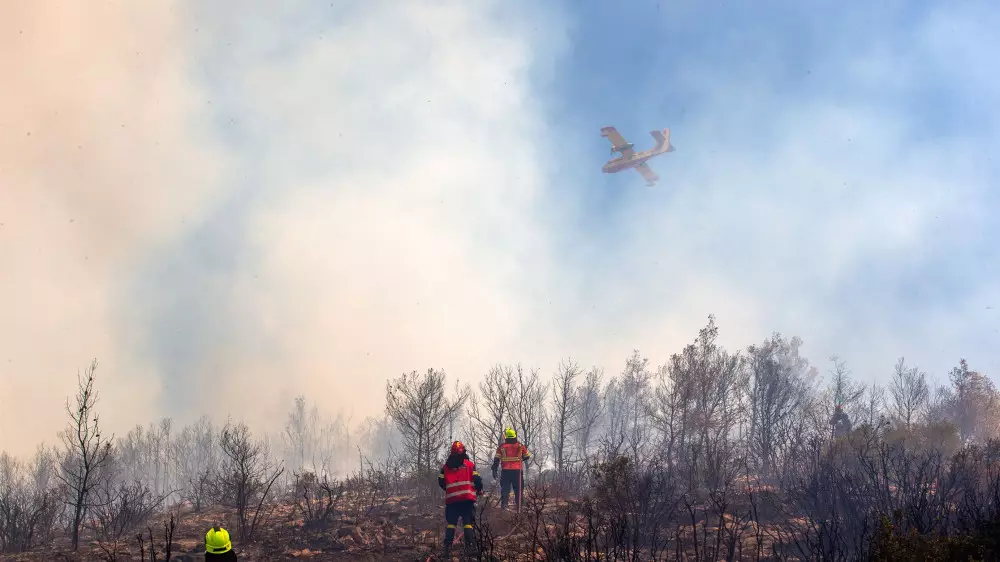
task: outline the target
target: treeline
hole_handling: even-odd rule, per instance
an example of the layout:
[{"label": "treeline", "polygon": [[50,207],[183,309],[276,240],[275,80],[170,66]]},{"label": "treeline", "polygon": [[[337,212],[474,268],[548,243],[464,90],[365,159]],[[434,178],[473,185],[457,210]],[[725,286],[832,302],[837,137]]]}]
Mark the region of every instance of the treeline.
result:
[{"label": "treeline", "polygon": [[728,351],[717,343],[718,329],[712,317],[693,342],[657,368],[635,351],[619,374],[606,379],[600,369],[584,370],[572,362],[563,363],[549,381],[518,366],[496,366],[476,387],[457,388],[446,398],[444,373],[436,371],[402,376],[387,385],[388,412],[404,436],[406,458],[416,473],[432,471],[450,439],[464,439],[480,465],[489,463],[503,427],[511,424],[536,458],[536,472],[529,484],[585,500],[572,510],[590,515],[546,523],[562,530],[551,548],[564,553],[568,537],[592,537],[587,549],[574,538],[572,551],[594,550],[625,559],[660,559],[685,552],[704,560],[762,557],[832,560],[913,557],[917,559],[996,559],[1000,528],[1000,396],[990,379],[961,360],[948,374],[948,384],[932,389],[926,374],[900,357],[886,386],[854,380],[845,362],[834,356],[826,378],[798,352],[802,341],[777,334],[742,351]]},{"label": "treeline", "polygon": [[990,379],[962,361],[948,373],[948,384],[932,387],[925,372],[899,358],[885,386],[855,380],[845,362],[832,357],[826,376],[799,353],[801,341],[778,334],[742,350],[728,351],[718,344],[718,328],[712,316],[691,344],[656,367],[636,351],[614,376],[566,360],[550,376],[516,365],[496,365],[475,385],[450,385],[444,372],[433,369],[405,374],[387,382],[385,417],[369,418],[353,429],[343,416],[325,417],[303,397],[297,398],[280,433],[254,436],[242,422],[202,419],[177,431],[169,419],[116,437],[101,433],[94,386],[95,362],[81,375],[78,395],[67,403],[68,424],[59,447],[41,448],[29,463],[0,455],[0,551],[22,552],[57,535],[67,535],[75,548],[83,534],[110,546],[132,537],[154,514],[180,502],[195,510],[222,505],[236,512],[236,537],[252,542],[279,501],[295,502],[307,522],[326,520],[351,504],[355,519],[373,512],[390,493],[411,493],[428,501],[440,501],[433,478],[453,439],[464,441],[485,476],[504,426],[513,426],[534,455],[526,477],[525,511],[535,522],[530,544],[497,543],[483,524],[483,551],[496,559],[516,559],[520,547],[560,560],[625,559],[775,559],[996,559],[1000,517],[1000,396]]},{"label": "treeline", "polygon": [[[115,560],[128,555],[130,546],[140,542],[151,547],[156,531],[145,526],[154,517],[182,504],[196,512],[221,505],[234,511],[233,536],[244,542],[252,541],[267,523],[277,503],[286,499],[300,477],[307,472],[329,478],[346,473],[359,464],[360,443],[389,449],[389,433],[386,420],[368,419],[354,430],[355,443],[345,417],[324,418],[316,407],[307,408],[304,396],[297,398],[280,433],[255,436],[242,421],[226,420],[221,424],[205,416],[177,430],[169,417],[146,427],[138,425],[122,437],[106,434],[101,425],[96,384],[97,364],[95,360],[78,377],[78,391],[66,405],[68,425],[59,435],[59,446],[40,445],[32,459],[22,460],[0,451],[0,553],[25,552],[63,535],[75,551],[83,538],[98,542],[104,559]],[[361,474],[372,474],[372,467],[364,467],[364,457],[360,457]],[[144,529],[151,534],[144,540],[141,535]]]},{"label": "treeline", "polygon": [[626,360],[623,371],[609,378],[597,367],[586,370],[566,360],[546,382],[536,369],[528,371],[517,365],[499,365],[490,370],[475,388],[468,385],[448,391],[444,372],[407,373],[387,384],[387,411],[414,470],[433,470],[451,439],[463,439],[480,464],[490,461],[504,426],[513,426],[542,466],[564,478],[585,475],[595,459],[626,456],[640,465],[656,457],[672,468],[697,466],[705,456],[731,452],[745,459],[757,477],[780,484],[817,443],[829,443],[837,434],[862,429],[901,438],[935,430],[952,453],[961,445],[983,443],[1000,436],[1000,396],[991,380],[962,361],[948,373],[948,384],[931,389],[927,374],[899,358],[886,385],[856,381],[844,361],[833,356],[827,378],[799,354],[801,340],[778,335],[735,353],[717,345],[718,329],[712,316],[693,343],[656,368],[637,351]]}]

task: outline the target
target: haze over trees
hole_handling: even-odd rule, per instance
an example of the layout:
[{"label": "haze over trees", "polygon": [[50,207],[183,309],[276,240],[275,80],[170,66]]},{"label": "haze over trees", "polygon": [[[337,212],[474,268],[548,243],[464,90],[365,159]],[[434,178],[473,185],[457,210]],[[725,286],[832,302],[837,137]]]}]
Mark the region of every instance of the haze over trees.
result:
[{"label": "haze over trees", "polygon": [[[283,427],[256,436],[242,421],[203,418],[181,428],[165,418],[118,437],[101,433],[96,360],[80,375],[78,393],[68,404],[68,419],[60,447],[41,447],[30,461],[0,454],[0,551],[26,552],[53,541],[72,551],[94,541],[108,560],[140,545],[169,545],[151,530],[158,518],[221,508],[232,514],[231,533],[240,545],[266,541],[276,521],[295,521],[302,537],[335,533],[338,521],[398,521],[400,496],[437,509],[441,501],[435,475],[451,440],[462,439],[489,484],[489,464],[505,426],[513,426],[535,457],[526,474],[525,524],[519,533],[502,539],[490,534],[491,516],[484,512],[480,534],[483,559],[511,560],[533,551],[550,560],[617,559],[621,560],[814,559],[995,559],[1000,535],[1000,395],[991,379],[960,358],[942,387],[931,387],[926,374],[903,358],[885,367],[885,386],[857,379],[845,359],[833,356],[823,369],[800,354],[802,340],[775,333],[743,349],[729,350],[718,344],[719,329],[712,316],[689,344],[658,366],[635,350],[613,374],[566,359],[549,374],[517,364],[496,364],[473,385],[459,385],[453,376],[435,368],[401,374],[387,381],[385,413],[353,424],[341,415],[326,416],[309,396],[296,397]],[[405,545],[382,540],[377,548],[388,555]],[[428,526],[443,526],[437,510]]]}]

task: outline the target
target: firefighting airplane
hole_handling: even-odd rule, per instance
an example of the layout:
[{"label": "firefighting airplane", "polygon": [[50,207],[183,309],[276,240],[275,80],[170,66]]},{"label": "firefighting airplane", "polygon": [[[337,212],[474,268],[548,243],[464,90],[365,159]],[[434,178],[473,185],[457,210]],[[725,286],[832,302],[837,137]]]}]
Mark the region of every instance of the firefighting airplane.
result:
[{"label": "firefighting airplane", "polygon": [[614,158],[606,163],[601,170],[605,173],[615,173],[627,169],[634,169],[642,175],[647,181],[647,186],[653,186],[659,178],[648,165],[646,161],[662,153],[675,151],[674,147],[670,143],[670,133],[669,128],[659,131],[651,131],[650,133],[657,142],[653,149],[636,153],[633,149],[634,145],[627,142],[617,130],[611,126],[601,128],[602,136],[609,139],[612,144],[611,153],[620,152],[621,156]]}]

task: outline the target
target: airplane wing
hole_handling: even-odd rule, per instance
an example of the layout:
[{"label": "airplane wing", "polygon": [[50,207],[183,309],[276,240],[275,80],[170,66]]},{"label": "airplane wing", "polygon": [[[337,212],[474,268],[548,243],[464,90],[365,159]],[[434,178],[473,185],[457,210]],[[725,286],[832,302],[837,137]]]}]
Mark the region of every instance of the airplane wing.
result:
[{"label": "airplane wing", "polygon": [[644,162],[633,168],[642,175],[646,180],[648,185],[653,185],[659,178],[657,174],[651,170],[651,168]]},{"label": "airplane wing", "polygon": [[[602,136],[608,138],[611,143],[613,148],[623,147],[629,144],[615,128],[611,126],[601,128]],[[627,158],[631,157],[634,153],[634,150],[630,147],[626,148],[623,148],[619,151]]]}]

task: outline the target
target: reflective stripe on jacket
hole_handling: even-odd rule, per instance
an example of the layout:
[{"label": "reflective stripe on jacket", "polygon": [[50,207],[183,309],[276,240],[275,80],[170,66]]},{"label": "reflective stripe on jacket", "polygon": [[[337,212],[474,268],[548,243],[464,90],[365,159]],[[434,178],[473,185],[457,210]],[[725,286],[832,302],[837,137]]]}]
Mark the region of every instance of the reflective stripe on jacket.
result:
[{"label": "reflective stripe on jacket", "polygon": [[476,494],[474,484],[475,469],[473,463],[469,460],[464,460],[463,464],[454,469],[450,468],[446,465],[442,467],[442,472],[445,485],[445,503],[449,504],[460,501],[476,500]]}]

